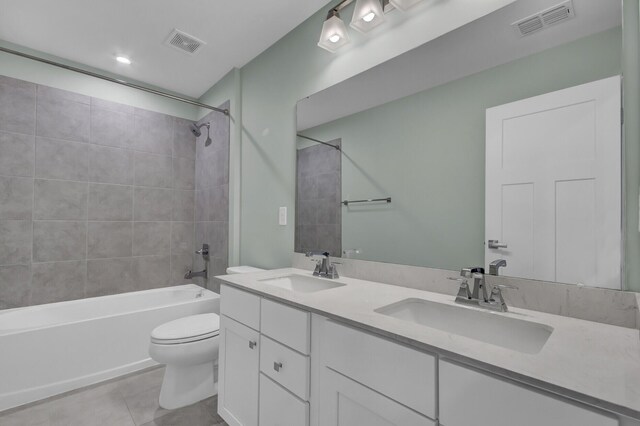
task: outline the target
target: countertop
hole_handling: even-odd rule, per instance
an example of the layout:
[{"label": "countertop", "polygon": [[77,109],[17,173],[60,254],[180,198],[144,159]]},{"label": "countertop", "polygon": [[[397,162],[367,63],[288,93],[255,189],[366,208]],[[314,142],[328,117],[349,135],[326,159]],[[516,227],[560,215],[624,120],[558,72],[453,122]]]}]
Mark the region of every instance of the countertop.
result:
[{"label": "countertop", "polygon": [[333,280],[346,285],[313,293],[299,293],[259,282],[266,279],[281,277],[293,274],[311,276],[311,272],[299,269],[287,268],[255,273],[217,276],[223,283],[363,329],[425,351],[434,352],[444,357],[476,367],[607,410],[640,420],[640,330],[626,328],[517,308],[509,308],[509,312],[495,314],[531,321],[553,327],[554,331],[539,353],[530,355],[377,313],[376,309],[411,297],[456,306],[462,309],[479,309],[455,304],[452,296],[398,286],[343,277]]}]

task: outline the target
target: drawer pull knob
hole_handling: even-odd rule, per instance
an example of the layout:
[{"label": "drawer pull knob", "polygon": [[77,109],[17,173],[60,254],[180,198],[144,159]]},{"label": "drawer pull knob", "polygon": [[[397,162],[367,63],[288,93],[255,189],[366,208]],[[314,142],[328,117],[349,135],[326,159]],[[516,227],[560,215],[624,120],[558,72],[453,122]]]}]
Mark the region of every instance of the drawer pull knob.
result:
[{"label": "drawer pull knob", "polygon": [[257,343],[254,341],[249,341],[249,347],[250,349],[254,349],[256,347]]},{"label": "drawer pull knob", "polygon": [[273,367],[276,372],[279,372],[283,365],[281,362],[274,362],[274,366]]}]

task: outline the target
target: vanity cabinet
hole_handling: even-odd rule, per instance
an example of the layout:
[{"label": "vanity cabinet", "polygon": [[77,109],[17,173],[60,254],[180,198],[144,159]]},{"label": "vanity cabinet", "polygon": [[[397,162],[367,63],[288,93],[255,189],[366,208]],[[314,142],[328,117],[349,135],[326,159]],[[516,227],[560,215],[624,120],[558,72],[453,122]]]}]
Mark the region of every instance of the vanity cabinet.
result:
[{"label": "vanity cabinet", "polygon": [[436,354],[410,347],[394,340],[280,303],[223,284],[221,288],[221,331],[219,377],[219,413],[230,426],[531,426],[637,426],[637,422],[628,420],[481,370],[462,365]]},{"label": "vanity cabinet", "polygon": [[542,425],[557,426],[575,425],[586,426],[619,426],[619,420],[603,413],[532,389],[470,368],[461,366],[442,359],[439,363],[439,385],[440,411],[439,416],[442,426],[512,426],[516,423],[520,426],[538,426]]},{"label": "vanity cabinet", "polygon": [[219,365],[219,393],[218,412],[230,426],[275,426],[280,425],[309,426],[310,364],[310,313],[293,308],[223,284],[221,288],[221,335]]}]

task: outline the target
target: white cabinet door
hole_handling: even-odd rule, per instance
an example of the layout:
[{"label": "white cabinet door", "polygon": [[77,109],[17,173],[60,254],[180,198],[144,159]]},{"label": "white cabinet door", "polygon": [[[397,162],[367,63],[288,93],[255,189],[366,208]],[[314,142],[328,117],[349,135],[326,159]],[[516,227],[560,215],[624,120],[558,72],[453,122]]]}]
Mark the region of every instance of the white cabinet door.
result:
[{"label": "white cabinet door", "polygon": [[219,398],[218,409],[219,413],[230,426],[257,426],[258,422],[259,363],[259,333],[223,315],[221,317],[219,364]]},{"label": "white cabinet door", "polygon": [[263,374],[260,374],[260,426],[309,426],[309,404],[299,399]]},{"label": "white cabinet door", "polygon": [[318,402],[319,426],[434,426],[435,422],[400,404],[326,367],[320,372],[319,400]]},{"label": "white cabinet door", "polygon": [[[488,109],[486,113],[486,186],[485,265],[497,259],[508,260],[504,275],[543,280],[621,288],[621,208],[621,99],[620,76],[609,78]],[[507,244],[507,248],[490,248],[487,240],[497,240]]]},{"label": "white cabinet door", "polygon": [[541,392],[468,368],[444,361],[440,361],[439,394],[440,408],[439,417],[443,426],[596,426],[619,426],[619,421],[614,417],[578,404],[571,403]]}]

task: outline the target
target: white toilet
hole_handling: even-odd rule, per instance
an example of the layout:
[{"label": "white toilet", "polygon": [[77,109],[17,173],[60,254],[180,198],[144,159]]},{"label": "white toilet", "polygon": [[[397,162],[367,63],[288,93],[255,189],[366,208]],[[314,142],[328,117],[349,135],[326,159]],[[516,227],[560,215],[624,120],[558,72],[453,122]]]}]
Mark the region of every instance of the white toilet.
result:
[{"label": "white toilet", "polygon": [[[192,404],[217,394],[217,367],[219,340],[220,317],[214,313],[209,313],[189,316],[168,322],[157,327],[151,332],[151,341],[149,351],[150,357],[159,363],[166,364],[166,368],[159,399],[159,405],[166,409],[175,409]],[[232,274],[256,272],[263,270],[248,266],[228,267],[227,273]]]},{"label": "white toilet", "polygon": [[166,409],[174,409],[189,405],[215,395],[217,391],[217,386],[215,374],[219,344],[219,316],[213,313],[190,316],[171,321],[155,328],[152,332],[149,352],[152,359],[162,364],[166,364],[166,368],[159,399],[159,405]]}]

